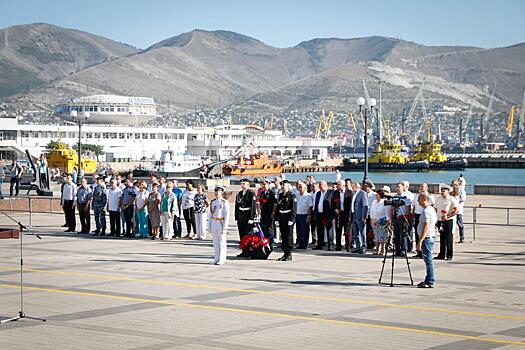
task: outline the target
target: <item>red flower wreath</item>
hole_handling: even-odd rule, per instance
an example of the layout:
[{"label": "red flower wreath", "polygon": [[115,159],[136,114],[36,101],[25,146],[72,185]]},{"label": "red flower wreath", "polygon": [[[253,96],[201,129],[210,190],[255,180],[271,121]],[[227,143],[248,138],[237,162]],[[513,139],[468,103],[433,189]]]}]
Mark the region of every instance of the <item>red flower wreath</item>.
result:
[{"label": "red flower wreath", "polygon": [[245,248],[251,251],[255,250],[263,246],[264,246],[264,244],[263,240],[259,237],[255,235],[248,235],[244,236],[240,243],[240,249],[244,250]]}]

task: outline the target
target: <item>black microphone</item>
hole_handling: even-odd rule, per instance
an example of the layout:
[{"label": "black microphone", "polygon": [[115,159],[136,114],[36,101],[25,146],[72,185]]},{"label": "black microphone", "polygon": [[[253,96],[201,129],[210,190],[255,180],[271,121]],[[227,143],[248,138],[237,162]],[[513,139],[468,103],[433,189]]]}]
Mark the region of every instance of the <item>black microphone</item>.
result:
[{"label": "black microphone", "polygon": [[[29,230],[28,229],[28,228],[20,222],[18,222],[19,227],[21,232]],[[42,239],[38,234],[34,234],[37,238],[41,240]]]}]

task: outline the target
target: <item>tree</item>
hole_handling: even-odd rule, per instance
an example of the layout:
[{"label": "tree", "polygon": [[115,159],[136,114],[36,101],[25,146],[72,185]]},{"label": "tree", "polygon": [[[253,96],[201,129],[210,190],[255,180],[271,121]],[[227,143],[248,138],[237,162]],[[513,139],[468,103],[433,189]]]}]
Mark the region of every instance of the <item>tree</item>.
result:
[{"label": "tree", "polygon": [[51,141],[46,145],[46,149],[51,150],[58,148],[58,146],[59,142],[57,141]]},{"label": "tree", "polygon": [[[105,154],[105,153],[102,146],[94,144],[82,144],[82,151],[84,152],[89,151],[93,153],[96,157],[97,161],[99,161],[99,156]],[[78,144],[74,144],[73,147],[73,149],[77,150],[78,148]]]}]

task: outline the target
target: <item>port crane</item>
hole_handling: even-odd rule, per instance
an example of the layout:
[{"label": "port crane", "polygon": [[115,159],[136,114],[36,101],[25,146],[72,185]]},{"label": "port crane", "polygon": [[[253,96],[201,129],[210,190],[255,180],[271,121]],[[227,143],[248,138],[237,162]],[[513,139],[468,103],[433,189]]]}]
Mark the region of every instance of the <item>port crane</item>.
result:
[{"label": "port crane", "polygon": [[[506,128],[506,134],[507,138],[506,140],[508,148],[521,148],[520,139],[520,124],[524,122],[525,108],[525,88],[524,91],[521,107],[518,109],[517,105],[512,105],[508,115],[507,123]],[[516,123],[516,129],[513,128]],[[515,136],[513,131],[515,130]],[[519,110],[519,115],[517,114]]]},{"label": "port crane", "polygon": [[521,106],[519,118],[517,119],[516,136],[516,146],[517,148],[521,148],[522,146],[520,142],[520,131],[521,133],[520,126],[520,122],[523,126],[523,123],[525,123],[525,88],[524,90],[523,97]]},{"label": "port crane", "polygon": [[490,117],[491,112],[492,114],[493,103],[494,101],[495,85],[491,93],[487,109],[481,119],[480,130],[480,136],[479,143],[483,144],[487,142],[489,130],[488,120]]},{"label": "port crane", "polygon": [[318,124],[316,130],[316,135],[315,135],[317,139],[321,138],[323,135],[326,139],[331,133],[331,126],[335,118],[334,114],[331,110],[327,118],[325,115],[325,110],[323,109],[320,117],[318,121]]},{"label": "port crane", "polygon": [[509,139],[511,139],[513,134],[513,128],[515,119],[515,115],[517,107],[514,105],[512,105],[509,112],[508,117],[506,129],[506,134]]},{"label": "port crane", "polygon": [[347,117],[347,120],[351,125],[354,132],[355,139],[355,143],[354,147],[356,147],[358,146],[360,142],[359,141],[360,137],[358,129],[356,125],[355,118],[353,113],[349,113]]},{"label": "port crane", "polygon": [[465,134],[464,131],[466,128],[468,131],[468,126],[470,122],[472,116],[473,108],[476,99],[476,95],[473,95],[472,98],[468,112],[466,117],[465,120],[461,119],[460,120],[459,141],[460,146],[464,146],[468,141],[468,134]]}]

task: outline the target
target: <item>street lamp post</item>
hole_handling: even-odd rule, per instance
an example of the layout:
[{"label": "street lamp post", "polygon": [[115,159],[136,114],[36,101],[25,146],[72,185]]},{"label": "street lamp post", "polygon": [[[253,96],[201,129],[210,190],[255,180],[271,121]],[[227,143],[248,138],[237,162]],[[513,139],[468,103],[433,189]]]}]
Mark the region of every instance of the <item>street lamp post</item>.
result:
[{"label": "street lamp post", "polygon": [[81,130],[82,122],[87,122],[90,116],[90,112],[84,112],[79,116],[77,111],[73,109],[70,114],[73,122],[77,122],[78,124],[79,130],[78,151],[78,166],[77,179],[77,183],[79,186],[81,181],[81,177],[80,175],[82,167],[81,158],[82,151],[81,136]]},{"label": "street lamp post", "polygon": [[[364,110],[364,148],[364,155],[365,161],[364,172],[363,183],[368,177],[368,109],[363,107],[366,101],[364,97],[359,97],[356,101],[359,107],[359,115]],[[369,98],[368,104],[370,107],[370,111],[373,115],[373,110],[376,104],[376,98]]]}]

